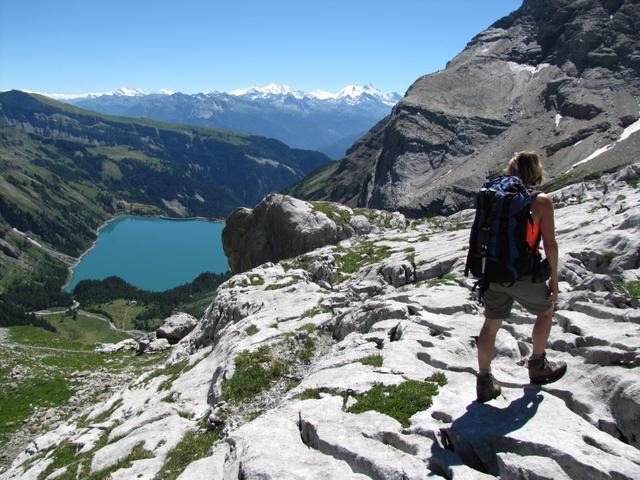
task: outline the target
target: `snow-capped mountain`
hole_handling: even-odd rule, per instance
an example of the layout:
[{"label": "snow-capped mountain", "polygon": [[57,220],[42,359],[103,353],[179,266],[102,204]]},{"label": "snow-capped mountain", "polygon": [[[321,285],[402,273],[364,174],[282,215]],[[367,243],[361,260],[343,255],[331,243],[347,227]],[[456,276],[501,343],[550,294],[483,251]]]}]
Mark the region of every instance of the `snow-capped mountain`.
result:
[{"label": "snow-capped mountain", "polygon": [[270,84],[262,87],[253,86],[226,92],[213,91],[193,94],[175,93],[171,91],[146,92],[141,89],[124,87],[102,94],[45,94],[51,97],[88,109],[114,115],[150,118],[161,121],[227,129],[276,138],[295,148],[319,150],[334,158],[341,158],[347,149],[365,132],[390,113],[391,108],[401,97],[396,93],[385,93],[371,85],[361,86],[348,85],[337,92],[318,91],[306,92],[284,85]]},{"label": "snow-capped mountain", "polygon": [[300,90],[296,90],[286,85],[278,85],[273,83],[263,87],[258,87],[254,86],[243,89],[232,90],[229,94],[235,96],[239,96],[249,97],[255,99],[264,99],[279,96],[285,96],[290,95],[297,99],[308,98],[323,101],[329,100],[356,103],[366,98],[378,99],[381,103],[392,106],[399,101],[400,95],[394,92],[390,93],[386,93],[376,88],[372,85],[361,86],[349,85],[340,90],[336,93],[327,92],[322,90],[315,90],[308,93]]},{"label": "snow-capped mountain", "polygon": [[[61,94],[53,93],[29,92],[27,93],[38,93],[60,101],[68,101],[95,98],[104,96],[125,97],[131,97],[147,95],[148,93],[141,89],[135,88],[122,87],[117,89],[106,92],[98,93]],[[174,93],[169,90],[162,89],[159,93],[168,94]]]}]

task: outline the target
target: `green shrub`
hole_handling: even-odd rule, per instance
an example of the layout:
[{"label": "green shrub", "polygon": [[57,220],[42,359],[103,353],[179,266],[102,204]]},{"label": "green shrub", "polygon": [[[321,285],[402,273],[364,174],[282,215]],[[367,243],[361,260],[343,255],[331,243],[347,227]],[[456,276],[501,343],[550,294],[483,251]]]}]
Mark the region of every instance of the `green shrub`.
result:
[{"label": "green shrub", "polygon": [[284,362],[272,358],[268,347],[264,346],[253,352],[243,351],[236,355],[235,360],[235,373],[231,378],[224,381],[222,385],[222,399],[226,401],[237,403],[253,397],[257,394],[271,386],[271,384],[281,378],[288,370]]},{"label": "green shrub", "polygon": [[356,396],[356,403],[346,411],[353,413],[360,413],[373,410],[389,416],[399,421],[404,428],[410,425],[410,417],[420,411],[428,409],[432,404],[432,397],[438,393],[438,387],[436,383],[408,380],[397,386],[391,386],[377,385],[365,394]]},{"label": "green shrub", "polygon": [[315,353],[316,347],[316,342],[311,336],[305,339],[301,349],[299,351],[298,356],[300,360],[304,363],[309,363],[313,357]]},{"label": "green shrub", "polygon": [[633,298],[640,299],[640,281],[629,281],[627,282],[620,282],[615,285],[616,290],[624,292],[628,295]]},{"label": "green shrub", "polygon": [[325,393],[337,396],[343,397],[343,400],[346,400],[346,393],[342,392],[338,390],[325,388],[320,388],[308,389],[297,395],[296,399],[302,400],[315,399],[320,399],[322,393]]},{"label": "green shrub", "polygon": [[359,360],[361,364],[377,367],[382,367],[383,363],[383,356],[378,354],[377,355],[373,355],[365,357]]},{"label": "green shrub", "polygon": [[442,276],[443,277],[429,279],[427,282],[427,286],[431,288],[434,287],[441,285],[451,284],[455,279],[456,278],[454,274],[446,274]]},{"label": "green shrub", "polygon": [[307,323],[299,327],[295,330],[300,331],[304,331],[310,334],[314,333],[315,332],[317,328],[314,324],[310,323]]},{"label": "green shrub", "polygon": [[309,318],[324,313],[328,313],[332,310],[328,307],[322,306],[318,306],[305,311],[301,316],[300,319]]},{"label": "green shrub", "polygon": [[247,335],[250,336],[254,335],[254,334],[258,333],[259,330],[258,329],[255,325],[252,324],[244,330]]},{"label": "green shrub", "polygon": [[[335,262],[340,274],[349,274],[354,273],[363,267],[370,264],[377,263],[390,256],[392,250],[387,246],[378,246],[370,241],[365,241],[348,250],[346,254],[336,259]],[[340,250],[336,247],[333,251],[345,251],[344,249]],[[338,278],[344,278],[339,274]]]}]

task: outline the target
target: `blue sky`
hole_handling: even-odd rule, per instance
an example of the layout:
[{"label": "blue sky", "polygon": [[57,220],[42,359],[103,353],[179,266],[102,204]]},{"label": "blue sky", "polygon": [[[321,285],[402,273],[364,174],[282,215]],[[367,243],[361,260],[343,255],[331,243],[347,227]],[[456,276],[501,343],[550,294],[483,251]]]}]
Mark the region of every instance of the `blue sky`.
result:
[{"label": "blue sky", "polygon": [[272,83],[285,84],[306,91],[317,89],[336,91],[346,85],[371,83],[382,90],[403,93],[420,76],[444,68],[447,61],[460,52],[471,38],[495,21],[519,7],[523,0],[327,0],[323,1],[285,0],[183,0],[179,1],[103,0],[2,0],[0,4],[0,91],[12,88],[52,93],[102,92],[125,86],[154,92],[162,88],[189,93],[214,90],[227,91],[236,88]]}]

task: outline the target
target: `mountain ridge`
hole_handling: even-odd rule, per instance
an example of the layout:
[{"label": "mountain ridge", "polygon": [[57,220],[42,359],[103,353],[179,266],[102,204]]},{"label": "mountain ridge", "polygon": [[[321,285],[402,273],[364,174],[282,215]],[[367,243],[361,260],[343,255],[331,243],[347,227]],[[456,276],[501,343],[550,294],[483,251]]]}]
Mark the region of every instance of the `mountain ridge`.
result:
[{"label": "mountain ridge", "polygon": [[91,110],[113,115],[150,118],[158,121],[230,130],[275,138],[292,147],[322,151],[333,158],[342,158],[355,137],[360,135],[389,113],[391,106],[399,100],[399,95],[385,93],[372,86],[349,86],[336,93],[317,91],[307,93],[284,86],[272,84],[265,87],[251,87],[230,92],[213,92],[190,94],[176,93],[141,93],[131,89],[125,89],[124,94],[118,94],[71,98],[64,101]]},{"label": "mountain ridge", "polygon": [[[640,146],[640,138],[635,134],[618,143],[621,133],[640,118],[639,44],[640,9],[634,1],[538,1],[526,0],[520,8],[476,36],[443,70],[418,78],[382,125],[377,125],[355,145],[336,171],[322,183],[313,178],[316,189],[300,187],[309,198],[338,201],[353,206],[399,210],[411,216],[452,212],[472,205],[474,194],[486,176],[498,172],[515,151],[531,149],[541,152],[549,181],[559,183],[575,180],[634,161],[638,156],[631,153]],[[591,155],[607,145],[614,146],[596,156]]]}]

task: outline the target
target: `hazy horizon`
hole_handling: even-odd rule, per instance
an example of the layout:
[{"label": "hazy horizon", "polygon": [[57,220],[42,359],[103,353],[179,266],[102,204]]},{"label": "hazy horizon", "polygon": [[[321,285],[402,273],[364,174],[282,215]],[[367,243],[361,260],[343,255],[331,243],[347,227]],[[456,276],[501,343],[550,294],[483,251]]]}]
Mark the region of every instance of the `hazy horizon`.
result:
[{"label": "hazy horizon", "polygon": [[187,0],[179,5],[165,0],[153,2],[128,2],[117,0],[108,3],[74,0],[56,2],[25,0],[20,2],[2,2],[0,9],[0,90],[14,89],[58,94],[103,93],[126,86],[152,92],[163,89],[190,94],[209,91],[224,91],[276,83],[307,92],[318,90],[335,92],[347,85],[373,85],[382,91],[403,94],[417,77],[442,69],[479,32],[520,6],[522,0],[427,2],[416,0],[399,0],[391,9],[386,2],[354,0],[349,2],[325,1],[321,5],[295,2],[291,0],[218,2]]}]

